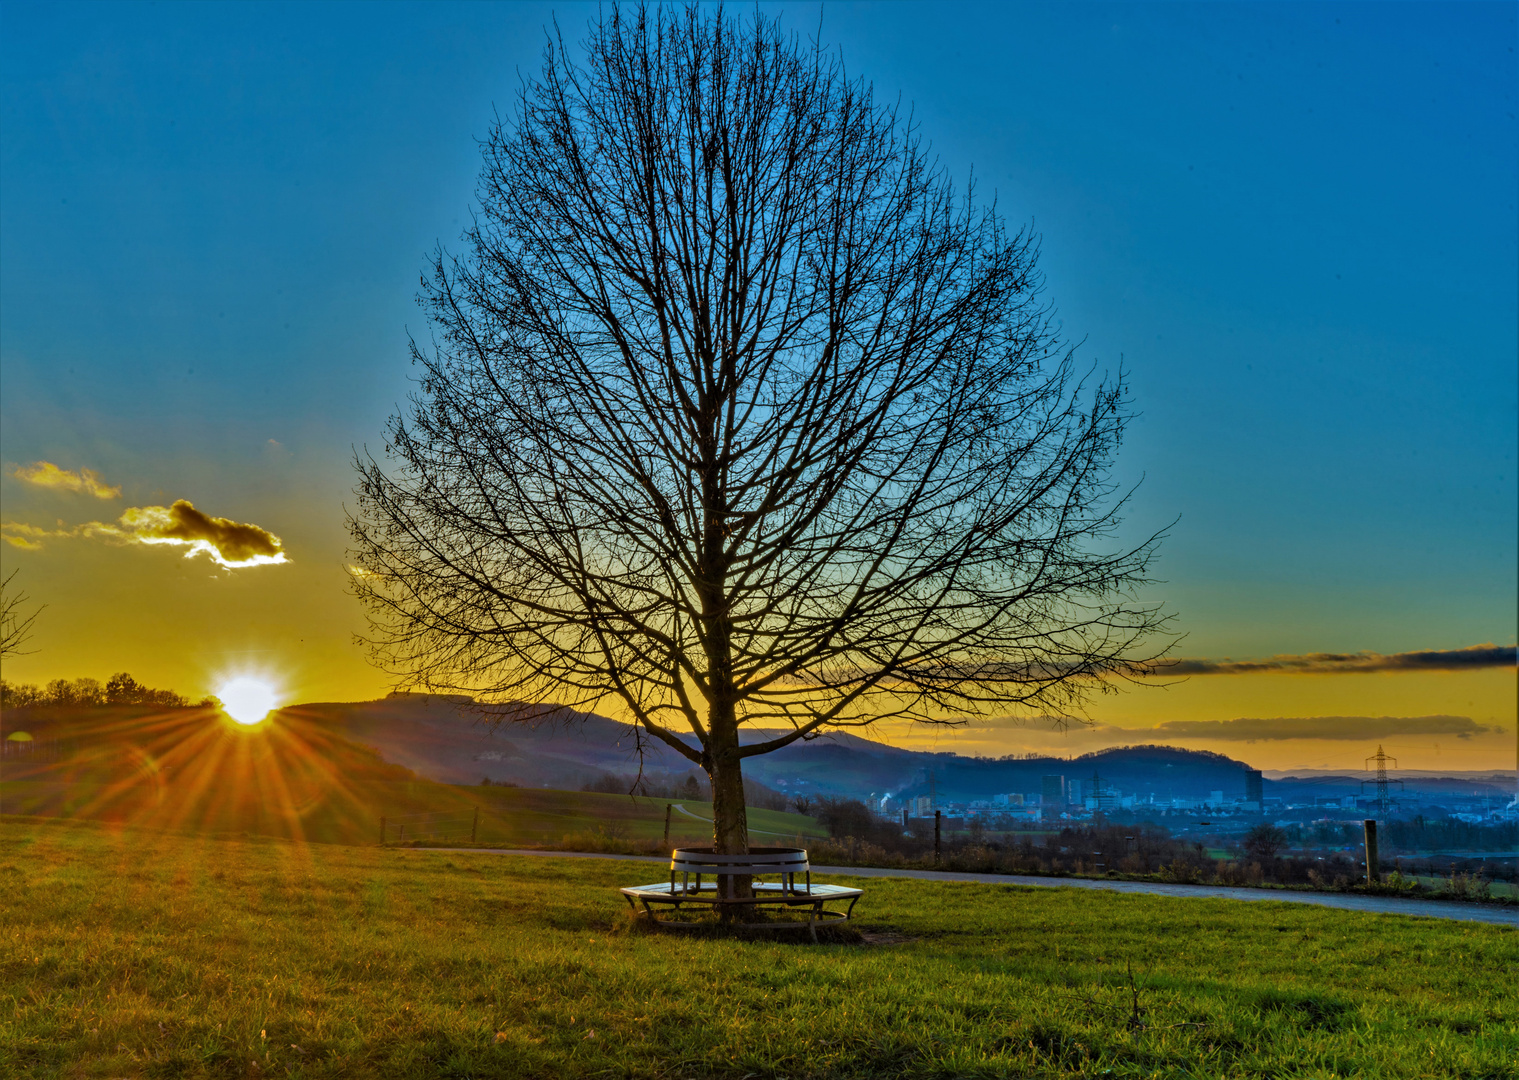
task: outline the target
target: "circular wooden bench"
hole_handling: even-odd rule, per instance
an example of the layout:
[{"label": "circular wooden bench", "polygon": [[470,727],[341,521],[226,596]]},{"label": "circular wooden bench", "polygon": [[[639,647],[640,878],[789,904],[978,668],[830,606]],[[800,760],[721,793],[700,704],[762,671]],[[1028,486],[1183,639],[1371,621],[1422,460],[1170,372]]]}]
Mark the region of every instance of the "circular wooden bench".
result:
[{"label": "circular wooden bench", "polygon": [[[678,914],[683,905],[699,905],[719,909],[725,906],[775,907],[805,915],[806,919],[782,919],[736,924],[751,929],[781,929],[806,926],[815,941],[817,924],[846,921],[863,892],[858,889],[812,882],[806,849],[757,847],[742,855],[717,854],[710,848],[677,848],[672,852],[669,881],[620,889],[633,911],[658,924],[668,926],[689,926],[695,923],[671,917],[661,918],[655,908]],[[752,879],[752,896],[734,896],[731,878],[744,875]],[[843,910],[829,909],[826,904],[848,902]],[[770,881],[757,880],[763,876],[778,879]]]}]

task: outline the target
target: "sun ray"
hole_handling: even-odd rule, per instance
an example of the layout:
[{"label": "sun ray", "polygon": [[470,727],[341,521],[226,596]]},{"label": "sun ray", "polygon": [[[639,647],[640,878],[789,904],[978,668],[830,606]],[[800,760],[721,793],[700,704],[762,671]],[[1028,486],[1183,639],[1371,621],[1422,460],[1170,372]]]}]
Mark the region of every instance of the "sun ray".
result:
[{"label": "sun ray", "polygon": [[392,783],[411,775],[351,738],[344,725],[320,711],[294,707],[274,710],[253,724],[238,723],[226,710],[209,707],[164,709],[120,707],[75,716],[38,718],[36,733],[52,764],[46,766],[46,800],[53,813],[98,820],[112,828],[143,827],[173,833],[268,835],[288,839],[291,873],[299,876],[310,857],[309,843],[370,834]]}]

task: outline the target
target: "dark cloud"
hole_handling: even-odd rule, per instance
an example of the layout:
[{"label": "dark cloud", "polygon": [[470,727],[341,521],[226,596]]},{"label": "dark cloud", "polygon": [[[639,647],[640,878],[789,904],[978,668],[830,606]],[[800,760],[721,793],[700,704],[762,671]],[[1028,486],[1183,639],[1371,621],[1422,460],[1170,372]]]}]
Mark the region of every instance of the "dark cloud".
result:
[{"label": "dark cloud", "polygon": [[1489,643],[1460,649],[1420,651],[1391,654],[1364,652],[1347,654],[1321,653],[1277,656],[1258,661],[1244,661],[1197,659],[1180,659],[1156,663],[1145,673],[1163,676],[1261,674],[1366,673],[1396,671],[1454,671],[1516,666],[1516,646],[1497,646]]},{"label": "dark cloud", "polygon": [[202,552],[224,567],[233,568],[283,563],[287,561],[279,537],[256,525],[208,515],[197,509],[187,500],[177,500],[168,508],[157,506],[128,509],[119,520],[132,539],[142,543],[188,546],[187,557]]},{"label": "dark cloud", "polygon": [[23,550],[40,550],[45,539],[83,538],[101,539],[114,544],[170,545],[187,547],[186,558],[203,553],[223,567],[232,569],[288,563],[279,537],[256,525],[208,515],[197,509],[188,500],[177,500],[170,507],[156,506],[128,508],[115,525],[97,522],[47,529],[16,522],[4,522],[0,527],[0,539]]},{"label": "dark cloud", "polygon": [[1477,724],[1470,717],[1441,715],[1417,717],[1351,717],[1341,716],[1274,718],[1245,718],[1211,721],[1174,721],[1163,723],[1152,729],[1131,730],[1132,735],[1144,730],[1145,734],[1164,739],[1239,741],[1299,740],[1304,739],[1358,741],[1369,741],[1411,736],[1452,736],[1463,739],[1500,730]]}]

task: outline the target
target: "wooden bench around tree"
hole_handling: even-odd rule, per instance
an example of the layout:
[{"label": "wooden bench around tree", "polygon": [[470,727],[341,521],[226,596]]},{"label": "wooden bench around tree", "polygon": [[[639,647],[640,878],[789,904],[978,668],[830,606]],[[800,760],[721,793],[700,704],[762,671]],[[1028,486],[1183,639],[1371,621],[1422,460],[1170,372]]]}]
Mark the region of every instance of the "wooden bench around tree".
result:
[{"label": "wooden bench around tree", "polygon": [[[782,929],[806,926],[815,941],[817,924],[847,921],[863,892],[859,889],[812,882],[806,849],[758,847],[743,855],[715,854],[711,848],[677,848],[672,852],[669,881],[620,889],[635,915],[640,914],[659,925],[688,926],[695,923],[671,917],[660,918],[655,909],[678,913],[684,904],[719,909],[730,906],[756,908],[776,907],[806,915],[805,921],[794,918],[735,924],[753,929]],[[752,896],[736,896],[734,877],[751,877]],[[830,909],[825,905],[846,902],[844,910]],[[761,876],[778,880],[760,881]]]}]

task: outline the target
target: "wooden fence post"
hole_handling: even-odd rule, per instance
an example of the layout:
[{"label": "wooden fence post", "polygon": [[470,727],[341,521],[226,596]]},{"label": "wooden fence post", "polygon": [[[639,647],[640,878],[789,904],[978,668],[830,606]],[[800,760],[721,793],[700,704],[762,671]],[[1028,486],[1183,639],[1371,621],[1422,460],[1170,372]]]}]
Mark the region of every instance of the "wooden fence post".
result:
[{"label": "wooden fence post", "polygon": [[1375,819],[1365,819],[1363,823],[1366,864],[1366,880],[1368,885],[1373,885],[1378,883],[1380,879],[1379,868],[1379,857],[1377,833],[1377,823]]},{"label": "wooden fence post", "polygon": [[672,808],[672,804],[667,803],[664,825],[664,836],[663,841],[665,846],[668,847],[670,835]]}]

